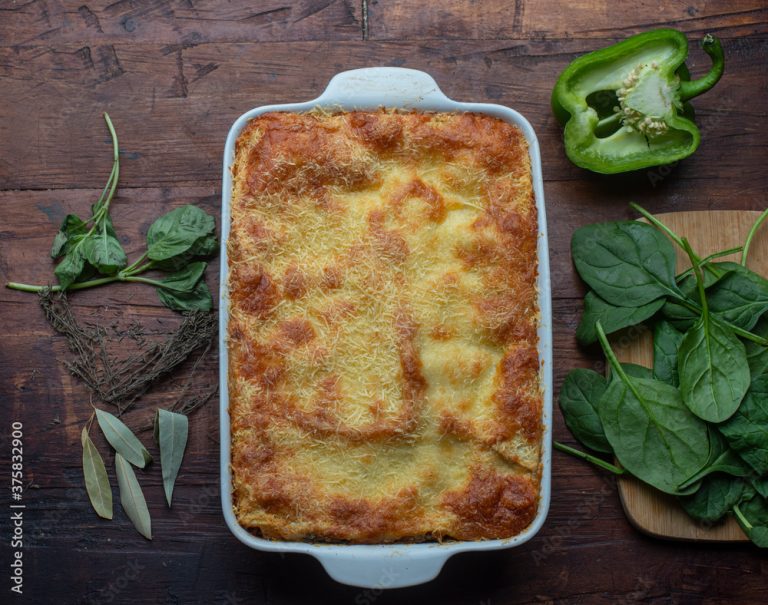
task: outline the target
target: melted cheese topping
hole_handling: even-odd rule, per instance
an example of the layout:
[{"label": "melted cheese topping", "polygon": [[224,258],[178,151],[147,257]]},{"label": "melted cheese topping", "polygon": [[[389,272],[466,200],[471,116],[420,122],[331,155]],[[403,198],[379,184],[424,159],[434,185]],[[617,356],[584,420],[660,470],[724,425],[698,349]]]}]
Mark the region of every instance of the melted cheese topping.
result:
[{"label": "melted cheese topping", "polygon": [[533,520],[538,502],[542,403],[537,348],[537,226],[527,145],[516,126],[479,114],[381,112],[266,114],[250,122],[237,141],[228,253],[230,266],[229,379],[235,512],[241,525],[271,539],[370,542],[498,538],[516,535]]}]

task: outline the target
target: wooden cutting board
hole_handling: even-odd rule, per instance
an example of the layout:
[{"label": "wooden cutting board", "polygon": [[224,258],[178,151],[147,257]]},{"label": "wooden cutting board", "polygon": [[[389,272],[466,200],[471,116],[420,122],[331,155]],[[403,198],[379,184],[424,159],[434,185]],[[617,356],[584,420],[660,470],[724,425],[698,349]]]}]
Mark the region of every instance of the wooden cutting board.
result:
[{"label": "wooden cutting board", "polygon": [[[619,479],[619,491],[623,507],[630,522],[640,530],[653,536],[673,539],[715,541],[743,541],[748,540],[734,519],[728,518],[725,522],[709,527],[696,523],[687,516],[674,497],[663,494],[632,477]],[[678,234],[687,237],[695,251],[702,257],[714,252],[743,244],[749,229],[760,214],[756,211],[700,211],[660,214],[656,216]],[[630,329],[611,340],[620,361],[635,363],[652,368],[652,338],[649,330],[639,331]],[[749,252],[748,267],[764,275],[768,275],[768,225],[766,223],[754,239]],[[680,272],[690,266],[683,252],[677,249],[678,268]],[[740,254],[718,260],[739,260]]]}]

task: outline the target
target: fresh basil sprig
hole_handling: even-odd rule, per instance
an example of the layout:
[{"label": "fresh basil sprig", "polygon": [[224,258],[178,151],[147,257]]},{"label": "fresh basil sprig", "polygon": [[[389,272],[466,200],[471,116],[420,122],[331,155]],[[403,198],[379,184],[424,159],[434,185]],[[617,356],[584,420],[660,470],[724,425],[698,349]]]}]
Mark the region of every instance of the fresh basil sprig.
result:
[{"label": "fresh basil sprig", "polygon": [[[768,280],[745,267],[749,250],[759,226],[768,219],[768,210],[763,212],[751,228],[744,244],[700,259],[684,239],[643,208],[632,205],[649,223],[626,221],[585,226],[573,233],[572,254],[577,271],[590,288],[584,302],[584,313],[575,336],[582,345],[599,341],[611,368],[609,379],[581,368],[570,371],[560,391],[560,403],[567,427],[588,452],[555,442],[556,448],[616,474],[629,473],[665,493],[677,495],[684,510],[694,519],[712,524],[731,513],[756,545],[768,548],[768,327]],[[619,363],[605,335],[647,322],[653,333],[653,369]],[[692,267],[675,277],[675,243],[688,254]],[[741,251],[740,263],[717,260]],[[620,467],[601,458],[608,453],[618,460]]]},{"label": "fresh basil sprig", "polygon": [[[179,311],[211,310],[212,298],[203,276],[207,264],[204,260],[214,255],[218,247],[214,218],[198,207],[187,205],[175,209],[157,219],[151,226],[147,234],[147,249],[137,260],[130,264],[114,230],[109,211],[117,186],[120,171],[118,139],[110,117],[105,112],[104,117],[112,139],[113,153],[113,166],[106,184],[98,200],[91,208],[91,216],[85,221],[73,213],[66,216],[52,244],[51,258],[60,259],[54,270],[59,283],[49,288],[53,291],[75,291],[118,282],[143,283],[155,287],[162,303],[171,309]],[[39,292],[50,287],[9,281],[6,287],[27,292]],[[147,277],[143,275],[152,269],[166,274],[163,278]]]}]

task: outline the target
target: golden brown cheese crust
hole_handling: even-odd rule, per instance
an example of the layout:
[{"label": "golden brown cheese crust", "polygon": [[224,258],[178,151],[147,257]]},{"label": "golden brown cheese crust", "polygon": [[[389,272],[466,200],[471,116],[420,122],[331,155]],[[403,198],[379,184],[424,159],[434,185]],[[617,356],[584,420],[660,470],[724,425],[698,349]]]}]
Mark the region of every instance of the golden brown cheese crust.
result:
[{"label": "golden brown cheese crust", "polygon": [[517,127],[481,114],[380,112],[265,114],[251,121],[237,140],[228,252],[230,268],[229,377],[234,505],[239,524],[270,539],[372,542],[503,538],[518,534],[534,519],[539,499],[542,400],[537,349],[537,220],[526,141]]}]

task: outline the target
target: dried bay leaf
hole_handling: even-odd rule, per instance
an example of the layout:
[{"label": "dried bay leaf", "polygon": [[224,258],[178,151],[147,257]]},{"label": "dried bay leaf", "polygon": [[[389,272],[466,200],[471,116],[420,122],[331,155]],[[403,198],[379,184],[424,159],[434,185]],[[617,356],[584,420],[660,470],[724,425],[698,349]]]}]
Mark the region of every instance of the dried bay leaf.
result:
[{"label": "dried bay leaf", "polygon": [[120,494],[121,504],[125,512],[140,534],[150,540],[152,539],[151,530],[151,520],[144,496],[133,469],[126,459],[118,452],[115,457],[116,471]]},{"label": "dried bay leaf", "polygon": [[107,519],[113,519],[113,504],[111,488],[105,466],[101,456],[88,434],[87,428],[83,427],[81,441],[83,449],[83,467],[86,489],[91,503],[96,513],[101,517]]},{"label": "dried bay leaf", "polygon": [[164,489],[168,506],[171,506],[173,488],[181,465],[188,437],[188,420],[187,416],[158,408],[155,420],[155,439],[159,445]]},{"label": "dried bay leaf", "polygon": [[152,461],[152,457],[147,450],[124,423],[111,413],[102,410],[96,409],[96,416],[99,424],[109,444],[130,463],[140,468],[144,468],[148,463]]}]

